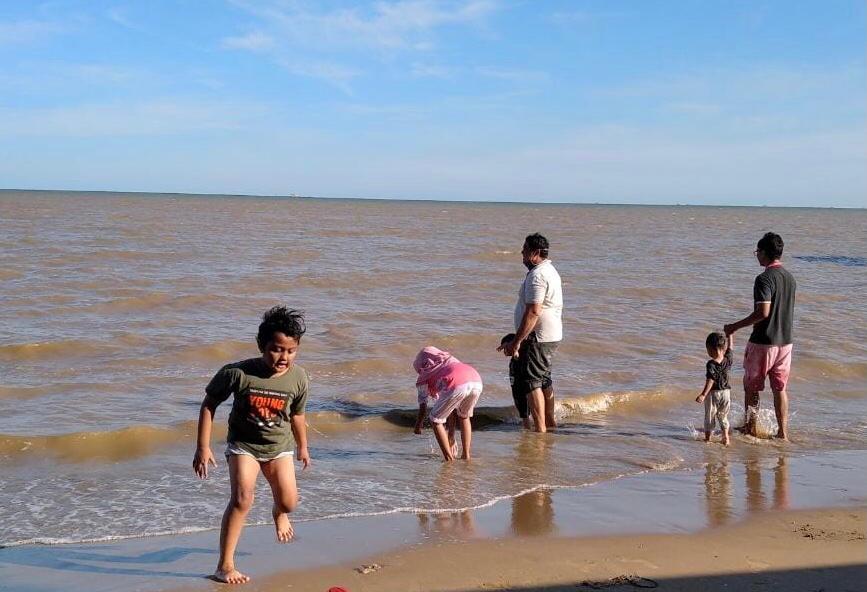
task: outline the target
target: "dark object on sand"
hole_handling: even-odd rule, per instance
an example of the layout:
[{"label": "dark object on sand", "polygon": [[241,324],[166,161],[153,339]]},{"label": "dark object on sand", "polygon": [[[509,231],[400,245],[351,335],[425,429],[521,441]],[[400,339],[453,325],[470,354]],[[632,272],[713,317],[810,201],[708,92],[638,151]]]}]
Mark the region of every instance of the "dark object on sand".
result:
[{"label": "dark object on sand", "polygon": [[640,576],[628,575],[621,575],[605,581],[583,581],[578,586],[579,588],[602,589],[629,585],[636,588],[651,589],[656,588],[660,585],[654,580]]}]

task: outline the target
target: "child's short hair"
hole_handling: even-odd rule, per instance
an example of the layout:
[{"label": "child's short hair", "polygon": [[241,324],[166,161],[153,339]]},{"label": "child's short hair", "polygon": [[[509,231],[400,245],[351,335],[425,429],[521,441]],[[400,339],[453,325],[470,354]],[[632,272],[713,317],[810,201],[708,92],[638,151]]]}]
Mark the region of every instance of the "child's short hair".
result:
[{"label": "child's short hair", "polygon": [[306,331],[306,327],[302,312],[289,309],[284,306],[274,306],[263,314],[261,323],[258,328],[257,341],[258,345],[261,351],[273,337],[274,334],[279,332],[298,341],[299,341]]},{"label": "child's short hair", "polygon": [[726,335],[722,332],[712,332],[707,336],[706,341],[706,347],[710,349],[721,349],[725,348],[727,341]]},{"label": "child's short hair", "polygon": [[514,341],[516,334],[514,333],[510,333],[502,337],[501,341],[501,345]]}]

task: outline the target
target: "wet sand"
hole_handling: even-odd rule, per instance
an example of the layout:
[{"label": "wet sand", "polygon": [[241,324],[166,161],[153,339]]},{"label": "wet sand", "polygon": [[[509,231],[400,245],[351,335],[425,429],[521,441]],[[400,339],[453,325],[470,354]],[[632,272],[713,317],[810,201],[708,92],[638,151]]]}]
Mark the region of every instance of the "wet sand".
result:
[{"label": "wet sand", "polygon": [[[381,590],[581,590],[581,581],[602,582],[620,576],[641,576],[659,582],[664,590],[718,589],[861,590],[866,579],[864,538],[867,497],[863,476],[867,461],[859,452],[842,451],[790,459],[783,465],[744,462],[735,454],[727,461],[688,471],[655,472],[579,488],[541,489],[476,510],[419,514],[405,513],[296,522],[297,539],[287,545],[275,545],[273,527],[248,527],[242,535],[237,564],[255,579],[242,589],[324,591],[340,585],[350,592]],[[0,549],[0,589],[20,591],[197,590],[226,589],[206,579],[216,561],[217,530],[186,534],[74,545],[24,545]],[[373,564],[382,566],[366,574],[357,573],[356,567]]]},{"label": "wet sand", "polygon": [[366,563],[382,567],[367,574],[361,573],[349,565],[277,575],[248,587],[252,590],[326,590],[337,585],[350,592],[390,592],[494,590],[556,592],[605,589],[628,590],[655,588],[670,591],[786,590],[790,592],[827,590],[861,592],[867,585],[867,564],[865,560],[865,508],[855,509],[773,512],[730,527],[721,527],[693,534],[574,538],[501,539],[429,545],[393,553],[371,556]]}]

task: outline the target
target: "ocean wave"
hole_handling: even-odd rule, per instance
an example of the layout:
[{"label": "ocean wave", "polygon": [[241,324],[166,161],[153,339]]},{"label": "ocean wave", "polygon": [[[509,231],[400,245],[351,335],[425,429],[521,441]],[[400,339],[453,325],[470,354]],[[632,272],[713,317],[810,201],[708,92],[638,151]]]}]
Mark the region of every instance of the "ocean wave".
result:
[{"label": "ocean wave", "polygon": [[[34,456],[51,458],[58,461],[76,463],[93,461],[110,462],[130,460],[151,454],[162,448],[186,441],[190,442],[195,438],[196,428],[196,421],[186,421],[168,427],[144,426],[133,426],[117,430],[80,432],[52,435],[0,435],[0,456],[13,460],[22,460]],[[215,425],[215,434],[225,436],[225,429]]]},{"label": "ocean wave", "polygon": [[[196,432],[196,420],[189,420],[166,426],[139,425],[115,430],[78,432],[50,435],[30,435],[0,434],[0,456],[12,460],[22,460],[39,456],[70,463],[124,461],[143,457],[180,443],[187,445],[194,439]],[[362,426],[365,431],[412,427],[418,414],[416,408],[390,408],[386,405],[370,406],[347,400],[338,400],[321,409],[307,411],[305,415],[310,431],[323,435],[347,433],[359,430]],[[555,414],[563,423],[584,415],[600,414],[614,408],[623,409],[632,405],[637,407],[636,413],[643,407],[656,405],[667,396],[661,391],[648,392],[602,393],[585,397],[566,398],[556,401]],[[481,406],[474,409],[473,429],[480,430],[499,425],[518,425],[520,421],[514,406]],[[217,422],[214,426],[214,439],[225,438],[227,426]]]},{"label": "ocean wave", "polygon": [[62,340],[58,341],[11,344],[0,346],[0,361],[15,362],[37,359],[54,358],[65,358],[73,354],[77,356],[100,355],[114,349],[111,345],[105,342],[93,340]]},{"label": "ocean wave", "polygon": [[795,374],[798,378],[807,380],[824,379],[831,376],[835,379],[867,379],[867,362],[860,361],[850,362],[836,362],[823,359],[808,357],[799,357],[794,363],[794,368]]}]

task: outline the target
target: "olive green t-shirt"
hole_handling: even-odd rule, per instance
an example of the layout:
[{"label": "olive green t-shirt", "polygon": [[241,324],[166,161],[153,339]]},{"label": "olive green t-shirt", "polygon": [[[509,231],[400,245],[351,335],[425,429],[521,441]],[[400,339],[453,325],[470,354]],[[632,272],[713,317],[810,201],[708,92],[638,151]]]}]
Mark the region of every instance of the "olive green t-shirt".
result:
[{"label": "olive green t-shirt", "polygon": [[293,439],[289,417],[304,413],[307,399],[309,379],[306,371],[296,364],[280,377],[270,378],[271,370],[265,366],[261,358],[254,358],[224,366],[214,376],[206,388],[207,398],[219,405],[232,394],[234,398],[229,420],[227,441],[236,445],[258,458],[271,458],[283,452],[291,451]]}]

